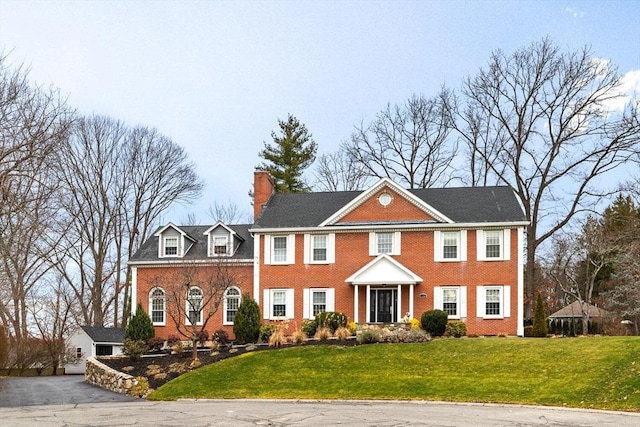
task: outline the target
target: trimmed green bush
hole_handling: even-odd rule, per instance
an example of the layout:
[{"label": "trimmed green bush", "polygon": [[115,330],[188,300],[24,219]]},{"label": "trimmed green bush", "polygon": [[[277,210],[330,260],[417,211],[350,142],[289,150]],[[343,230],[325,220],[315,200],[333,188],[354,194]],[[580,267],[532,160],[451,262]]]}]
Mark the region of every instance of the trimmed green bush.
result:
[{"label": "trimmed green bush", "polygon": [[123,348],[123,353],[130,357],[133,361],[139,359],[142,355],[146,353],[148,349],[147,342],[140,340],[134,340],[129,338],[125,338]]},{"label": "trimmed green bush", "polygon": [[347,317],[344,313],[338,312],[321,312],[316,315],[315,318],[318,327],[325,327],[329,328],[332,334],[340,327],[346,327],[348,321]]},{"label": "trimmed green bush", "polygon": [[442,336],[445,332],[448,319],[448,315],[445,311],[436,309],[424,312],[421,317],[421,326],[423,330],[424,330],[432,336],[436,336],[437,337]]},{"label": "trimmed green bush", "polygon": [[445,335],[452,337],[459,338],[466,335],[467,332],[466,325],[463,321],[454,320],[447,323],[445,331]]},{"label": "trimmed green bush", "polygon": [[129,321],[125,330],[125,338],[136,341],[142,341],[146,344],[149,340],[155,336],[155,330],[150,318],[143,308],[142,304],[138,303],[135,314]]},{"label": "trimmed green bush", "polygon": [[255,300],[248,294],[243,294],[242,300],[235,315],[233,330],[235,336],[235,340],[238,344],[255,343],[258,339],[260,334],[261,320],[261,316],[259,307]]},{"label": "trimmed green bush", "polygon": [[546,337],[548,333],[548,328],[547,326],[545,308],[542,299],[541,294],[538,292],[534,309],[534,315],[533,326],[531,332],[531,337]]},{"label": "trimmed green bush", "polygon": [[307,337],[311,337],[315,336],[316,331],[318,325],[315,319],[311,319],[307,320],[304,320],[301,325],[300,329]]}]

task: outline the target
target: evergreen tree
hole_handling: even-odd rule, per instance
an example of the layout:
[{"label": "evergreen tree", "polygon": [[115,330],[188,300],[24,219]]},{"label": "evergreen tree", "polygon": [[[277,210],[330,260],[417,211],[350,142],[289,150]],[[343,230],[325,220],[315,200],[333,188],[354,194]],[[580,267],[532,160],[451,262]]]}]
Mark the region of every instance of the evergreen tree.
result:
[{"label": "evergreen tree", "polygon": [[258,169],[266,171],[274,178],[277,192],[288,193],[309,191],[309,187],[302,178],[303,171],[315,161],[317,146],[304,124],[300,123],[298,119],[289,114],[286,121],[278,120],[281,135],[277,135],[275,131],[271,133],[273,144],[264,143],[265,147],[259,154],[265,161],[259,165]]},{"label": "evergreen tree", "polygon": [[234,324],[233,329],[235,337],[235,341],[240,344],[256,342],[260,333],[261,319],[259,306],[253,298],[248,294],[244,294],[242,300],[234,317]]},{"label": "evergreen tree", "polygon": [[534,312],[534,316],[532,332],[532,337],[547,337],[548,329],[546,321],[546,317],[545,308],[543,303],[542,298],[540,293],[538,293],[535,305]]},{"label": "evergreen tree", "polygon": [[151,320],[147,313],[144,310],[141,304],[139,302],[135,314],[129,322],[125,331],[125,338],[135,341],[142,341],[146,344],[149,340],[155,336],[155,331]]}]

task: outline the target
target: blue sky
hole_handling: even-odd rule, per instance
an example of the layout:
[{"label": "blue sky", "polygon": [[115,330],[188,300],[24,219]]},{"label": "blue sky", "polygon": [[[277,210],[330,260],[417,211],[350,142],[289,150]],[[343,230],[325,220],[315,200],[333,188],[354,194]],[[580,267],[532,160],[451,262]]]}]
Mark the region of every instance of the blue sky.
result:
[{"label": "blue sky", "polygon": [[181,223],[191,211],[203,223],[211,222],[205,211],[212,202],[232,203],[249,210],[248,194],[259,153],[280,119],[291,113],[306,124],[323,154],[336,151],[340,142],[348,138],[356,124],[367,123],[388,103],[402,103],[413,94],[434,95],[443,84],[458,89],[461,80],[486,65],[493,50],[500,49],[508,53],[548,36],[563,49],[576,50],[588,44],[599,57],[611,60],[623,75],[628,73],[630,87],[640,92],[640,1],[303,1],[253,2],[173,1],[30,1],[0,0],[0,50],[9,55],[9,63],[29,66],[31,80],[43,86],[57,86],[81,114],[104,114],[133,125],[155,127],[186,149],[207,186],[199,203],[170,212],[164,220]]}]

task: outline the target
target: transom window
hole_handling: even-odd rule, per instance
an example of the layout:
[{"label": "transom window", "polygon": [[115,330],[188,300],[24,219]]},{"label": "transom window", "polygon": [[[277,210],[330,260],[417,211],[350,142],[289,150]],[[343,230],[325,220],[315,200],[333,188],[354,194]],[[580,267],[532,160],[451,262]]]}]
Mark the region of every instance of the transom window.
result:
[{"label": "transom window", "polygon": [[287,236],[278,236],[273,238],[273,262],[287,262]]},{"label": "transom window", "polygon": [[239,289],[235,287],[231,287],[225,291],[224,323],[232,324],[241,301],[241,293]]},{"label": "transom window", "polygon": [[458,258],[458,248],[459,232],[442,232],[443,250],[443,259],[454,259]]},{"label": "transom window", "polygon": [[166,301],[165,294],[164,290],[160,288],[154,288],[150,294],[150,310],[152,323],[161,325],[165,324],[165,305]]},{"label": "transom window", "polygon": [[314,316],[319,313],[327,311],[327,293],[325,290],[319,291],[312,290],[312,315]]},{"label": "transom window", "polygon": [[286,291],[282,290],[277,290],[272,292],[271,298],[272,300],[272,317],[286,317]]},{"label": "transom window", "polygon": [[485,232],[485,240],[486,258],[501,258],[501,240],[502,230],[489,230]]},{"label": "transom window", "polygon": [[214,252],[215,255],[227,255],[228,253],[228,236],[214,236],[213,240]]},{"label": "transom window", "polygon": [[164,254],[167,256],[174,256],[178,254],[178,238],[176,237],[166,237],[164,240]]},{"label": "transom window", "polygon": [[313,261],[327,261],[327,235],[312,235],[313,249]]},{"label": "transom window", "polygon": [[394,233],[376,233],[377,243],[377,254],[388,254],[393,252],[393,239]]},{"label": "transom window", "polygon": [[443,291],[443,311],[447,312],[448,316],[454,316],[454,317],[458,316],[458,289],[454,288],[444,288]]},{"label": "transom window", "polygon": [[188,317],[187,319],[190,325],[202,323],[202,306],[203,294],[201,288],[193,287],[189,289],[187,297],[187,309]]}]

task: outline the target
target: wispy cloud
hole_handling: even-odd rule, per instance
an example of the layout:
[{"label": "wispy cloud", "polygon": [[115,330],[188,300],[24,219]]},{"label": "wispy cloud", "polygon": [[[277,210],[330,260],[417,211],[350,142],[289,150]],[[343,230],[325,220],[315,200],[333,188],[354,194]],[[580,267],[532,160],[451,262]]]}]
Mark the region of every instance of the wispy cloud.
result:
[{"label": "wispy cloud", "polygon": [[583,18],[585,14],[584,11],[572,8],[573,7],[565,7],[564,12],[569,14],[574,18]]}]

